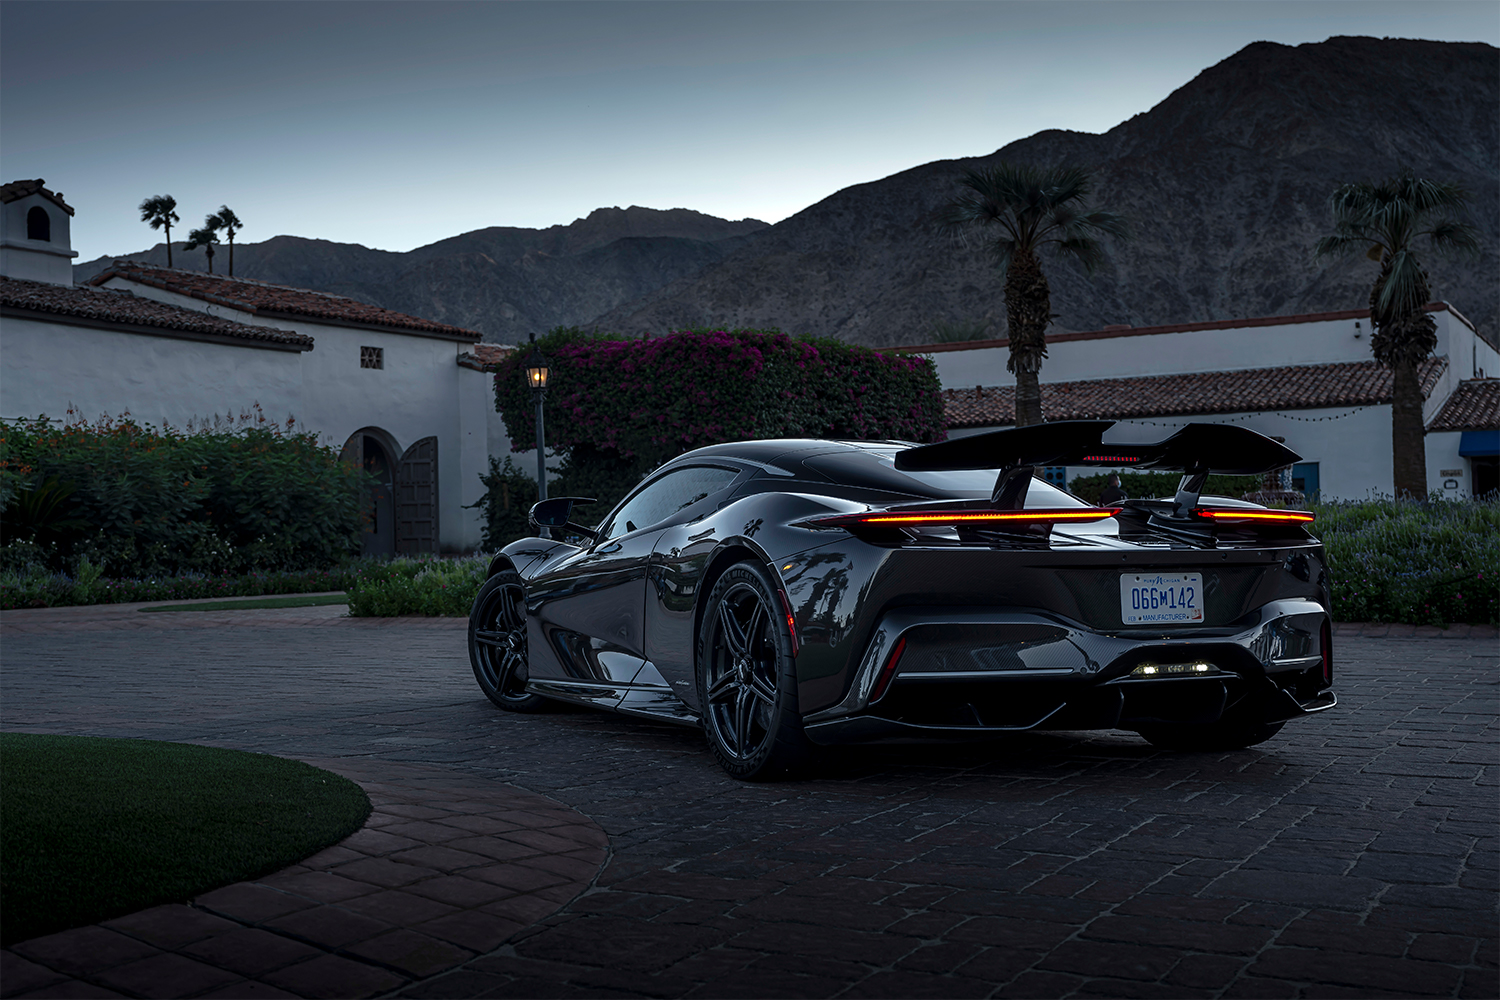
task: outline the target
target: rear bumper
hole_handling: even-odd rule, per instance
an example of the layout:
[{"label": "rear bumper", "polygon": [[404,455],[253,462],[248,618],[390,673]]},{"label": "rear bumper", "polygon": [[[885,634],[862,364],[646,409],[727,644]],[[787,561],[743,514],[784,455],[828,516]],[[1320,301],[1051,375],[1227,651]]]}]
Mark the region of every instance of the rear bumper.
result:
[{"label": "rear bumper", "polygon": [[[1033,729],[1127,729],[1159,723],[1210,724],[1231,716],[1237,721],[1278,722],[1326,710],[1337,703],[1330,687],[1329,615],[1320,604],[1303,600],[1274,601],[1228,628],[1097,631],[1045,611],[962,608],[902,608],[882,616],[844,700],[803,718],[808,737],[818,744],[836,744],[888,740],[972,739]],[[1134,670],[1150,664],[1203,664],[1203,675],[1166,672],[1147,678]],[[901,655],[890,680],[880,684],[894,651],[904,638]]]}]

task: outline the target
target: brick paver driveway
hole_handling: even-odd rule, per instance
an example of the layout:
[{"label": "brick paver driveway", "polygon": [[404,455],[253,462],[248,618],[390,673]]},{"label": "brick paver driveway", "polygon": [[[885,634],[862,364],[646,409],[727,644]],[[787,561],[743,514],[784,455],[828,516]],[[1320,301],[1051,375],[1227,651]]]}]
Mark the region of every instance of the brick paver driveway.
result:
[{"label": "brick paver driveway", "polygon": [[1233,754],[1162,755],[1128,734],[1036,734],[981,748],[891,748],[839,753],[806,781],[753,787],[723,777],[693,731],[577,710],[524,717],[495,712],[471,682],[459,626],[318,620],[240,611],[236,622],[180,614],[146,625],[3,630],[4,728],[195,741],[301,757],[350,757],[433,764],[516,784],[576,807],[608,832],[613,855],[594,886],[557,913],[459,969],[405,988],[407,996],[1204,996],[1500,996],[1497,974],[1496,642],[1493,633],[1467,638],[1339,638],[1340,708],[1294,725],[1265,747]]}]

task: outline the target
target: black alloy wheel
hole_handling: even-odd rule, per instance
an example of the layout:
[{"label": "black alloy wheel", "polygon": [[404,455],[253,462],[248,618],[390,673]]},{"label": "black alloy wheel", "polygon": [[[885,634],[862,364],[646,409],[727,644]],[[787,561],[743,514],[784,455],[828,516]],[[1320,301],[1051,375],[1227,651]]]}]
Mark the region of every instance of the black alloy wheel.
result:
[{"label": "black alloy wheel", "polygon": [[698,644],[698,693],[709,744],[719,764],[732,776],[750,781],[784,776],[806,763],[811,749],[803,733],[797,701],[795,666],[788,626],[775,608],[776,594],[762,568],[747,562],[734,565],[719,578],[709,596]]},{"label": "black alloy wheel", "polygon": [[546,699],[526,692],[528,672],[524,584],[514,570],[505,570],[490,577],[481,587],[472,606],[469,623],[469,653],[476,680],[488,698],[502,709],[518,712],[535,712],[544,706]]}]

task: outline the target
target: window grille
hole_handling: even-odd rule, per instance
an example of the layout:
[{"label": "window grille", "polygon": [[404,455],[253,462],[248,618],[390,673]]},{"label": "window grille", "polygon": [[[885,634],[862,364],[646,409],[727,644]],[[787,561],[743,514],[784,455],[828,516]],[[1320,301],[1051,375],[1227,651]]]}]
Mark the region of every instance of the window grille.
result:
[{"label": "window grille", "polygon": [[383,348],[367,346],[360,346],[360,368],[383,369]]}]

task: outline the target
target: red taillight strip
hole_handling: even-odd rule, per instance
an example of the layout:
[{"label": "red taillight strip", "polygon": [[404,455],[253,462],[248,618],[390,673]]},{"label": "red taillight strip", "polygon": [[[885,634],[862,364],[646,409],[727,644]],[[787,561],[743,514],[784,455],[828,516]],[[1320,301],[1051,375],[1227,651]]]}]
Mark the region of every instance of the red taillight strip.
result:
[{"label": "red taillight strip", "polygon": [[839,526],[855,524],[878,525],[991,523],[1038,522],[1083,522],[1096,521],[1115,516],[1117,510],[1105,508],[1067,508],[1063,509],[1032,509],[1016,511],[980,511],[966,510],[926,511],[906,513],[884,512],[844,515],[817,519],[814,523]]},{"label": "red taillight strip", "polygon": [[873,704],[883,696],[895,672],[896,667],[907,641],[903,635],[897,642],[893,649],[869,698],[869,703]]},{"label": "red taillight strip", "polygon": [[1258,521],[1308,523],[1315,520],[1315,514],[1307,511],[1283,510],[1247,510],[1232,508],[1194,508],[1193,515],[1197,517],[1214,520],[1249,520]]}]

